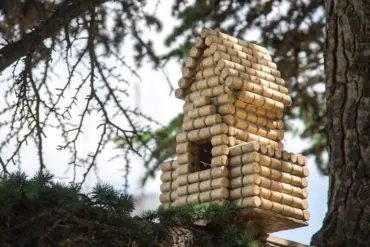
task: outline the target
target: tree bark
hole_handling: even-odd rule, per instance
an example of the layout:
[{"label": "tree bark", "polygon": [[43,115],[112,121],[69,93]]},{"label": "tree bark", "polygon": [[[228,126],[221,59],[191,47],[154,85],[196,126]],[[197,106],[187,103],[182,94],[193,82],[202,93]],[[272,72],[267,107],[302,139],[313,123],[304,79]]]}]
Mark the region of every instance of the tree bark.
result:
[{"label": "tree bark", "polygon": [[370,1],[360,0],[325,0],[327,28],[325,69],[326,73],[327,106],[329,158],[329,178],[330,184],[328,198],[328,210],[321,229],[312,237],[312,244],[317,247],[360,246],[370,246],[370,65]]},{"label": "tree bark", "polygon": [[41,23],[35,30],[23,36],[21,40],[10,44],[0,49],[0,73],[13,63],[19,59],[24,56],[29,52],[36,49],[41,45],[44,40],[52,36],[63,27],[72,20],[76,18],[89,9],[89,8],[97,6],[108,1],[109,0],[75,0],[71,1],[67,1],[58,6],[50,18]]}]

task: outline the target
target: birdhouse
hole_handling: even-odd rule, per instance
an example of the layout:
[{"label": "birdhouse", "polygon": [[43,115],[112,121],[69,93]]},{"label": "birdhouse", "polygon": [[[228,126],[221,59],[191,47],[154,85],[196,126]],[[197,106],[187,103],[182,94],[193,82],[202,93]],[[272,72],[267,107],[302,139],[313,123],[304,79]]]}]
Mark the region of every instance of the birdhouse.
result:
[{"label": "birdhouse", "polygon": [[223,204],[231,200],[244,216],[259,220],[265,232],[273,232],[306,226],[309,219],[308,204],[307,177],[309,173],[304,156],[286,151],[282,142],[284,135],[284,108],[292,104],[280,72],[265,48],[210,29],[203,29],[188,57],[179,82],[179,88],[174,92],[177,98],[184,100],[184,115],[181,133],[176,136],[176,159],[161,164],[161,191],[160,200],[163,207],[178,206],[194,203],[198,204],[212,202]]}]

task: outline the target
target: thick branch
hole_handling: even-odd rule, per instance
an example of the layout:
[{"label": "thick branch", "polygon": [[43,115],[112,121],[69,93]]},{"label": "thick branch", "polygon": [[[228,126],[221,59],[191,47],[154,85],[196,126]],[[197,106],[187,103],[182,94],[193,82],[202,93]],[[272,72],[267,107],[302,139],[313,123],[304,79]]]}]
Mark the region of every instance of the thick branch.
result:
[{"label": "thick branch", "polygon": [[49,19],[40,24],[35,30],[25,35],[18,41],[10,44],[0,49],[0,72],[4,71],[6,68],[19,59],[24,56],[29,52],[36,49],[41,45],[44,40],[48,38],[53,36],[59,30],[72,20],[81,15],[85,12],[90,8],[95,7],[110,0],[75,0],[73,1],[67,1],[56,8],[56,9]]}]

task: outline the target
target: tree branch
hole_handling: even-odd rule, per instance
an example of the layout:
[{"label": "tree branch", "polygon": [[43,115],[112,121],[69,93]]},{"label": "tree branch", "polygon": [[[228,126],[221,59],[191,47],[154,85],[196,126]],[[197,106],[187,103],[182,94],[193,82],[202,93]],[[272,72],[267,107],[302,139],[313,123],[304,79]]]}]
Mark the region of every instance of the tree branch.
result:
[{"label": "tree branch", "polygon": [[6,68],[19,59],[24,56],[29,52],[38,48],[42,44],[44,40],[53,36],[56,32],[64,27],[66,23],[68,23],[74,19],[82,14],[90,8],[95,7],[99,5],[109,1],[110,0],[75,0],[71,1],[66,1],[57,7],[54,12],[49,19],[43,22],[33,31],[29,33],[24,35],[21,39],[15,42],[5,46],[0,50],[0,72],[4,71]]}]

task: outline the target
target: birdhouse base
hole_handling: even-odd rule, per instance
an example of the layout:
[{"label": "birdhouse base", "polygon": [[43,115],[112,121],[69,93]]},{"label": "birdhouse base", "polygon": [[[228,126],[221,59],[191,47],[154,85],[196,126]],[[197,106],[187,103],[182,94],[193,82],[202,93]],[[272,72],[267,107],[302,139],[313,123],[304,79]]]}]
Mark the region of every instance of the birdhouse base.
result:
[{"label": "birdhouse base", "polygon": [[252,220],[259,223],[264,233],[271,233],[286,230],[298,228],[308,226],[308,223],[301,220],[295,219],[291,217],[283,216],[276,213],[261,209],[255,208],[248,208],[246,209],[242,209],[239,214],[248,221],[248,220]]}]

